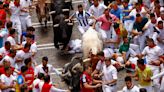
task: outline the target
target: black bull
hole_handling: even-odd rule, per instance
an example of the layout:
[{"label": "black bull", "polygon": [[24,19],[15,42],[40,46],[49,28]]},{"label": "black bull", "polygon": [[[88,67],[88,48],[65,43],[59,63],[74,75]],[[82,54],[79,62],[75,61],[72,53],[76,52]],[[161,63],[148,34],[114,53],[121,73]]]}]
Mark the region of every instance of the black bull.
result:
[{"label": "black bull", "polygon": [[76,56],[72,58],[71,62],[67,63],[64,67],[61,77],[66,83],[69,87],[70,90],[71,88],[71,92],[79,92],[80,90],[80,77],[83,71],[83,62],[81,57],[78,57]]},{"label": "black bull", "polygon": [[68,44],[71,37],[72,33],[73,24],[68,22],[68,21],[65,20],[68,19],[69,15],[70,10],[69,12],[69,10],[71,6],[70,2],[65,2],[65,0],[52,0],[51,9],[51,11],[55,11],[52,15],[51,13],[53,22],[54,27],[53,25],[54,35],[54,44],[57,49],[59,49],[59,44],[60,46],[59,42],[60,43],[63,45],[63,49],[62,47],[63,51],[67,46],[67,44]]}]

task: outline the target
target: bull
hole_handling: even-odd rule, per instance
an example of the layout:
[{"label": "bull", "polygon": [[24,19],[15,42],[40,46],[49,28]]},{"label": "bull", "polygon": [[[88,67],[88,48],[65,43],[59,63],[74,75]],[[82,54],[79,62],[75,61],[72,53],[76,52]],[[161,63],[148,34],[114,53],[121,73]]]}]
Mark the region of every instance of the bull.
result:
[{"label": "bull", "polygon": [[83,71],[83,61],[81,57],[78,57],[76,56],[72,58],[70,63],[65,64],[63,71],[61,75],[61,77],[66,83],[69,87],[70,90],[71,88],[71,92],[79,92],[80,90],[80,77]]},{"label": "bull", "polygon": [[101,35],[92,27],[91,27],[83,34],[82,39],[82,44],[83,58],[85,59],[90,57],[91,54],[96,55],[98,52],[103,50],[103,43]]},{"label": "bull", "polygon": [[73,23],[71,23],[67,20],[69,17],[70,10],[69,12],[70,7],[69,4],[66,3],[69,3],[64,1],[66,0],[53,0],[51,6],[51,11],[50,13],[52,17],[53,24],[54,26],[53,25],[54,35],[54,45],[58,50],[59,48],[59,46],[62,45],[63,45],[62,51],[63,50],[65,50],[68,44],[72,34]]},{"label": "bull", "polygon": [[38,0],[34,2],[38,2],[36,4],[36,11],[39,22],[42,24],[42,20],[44,19],[45,27],[47,27],[47,21],[51,19],[50,18],[48,11],[49,13],[49,8],[46,3],[46,0]]}]

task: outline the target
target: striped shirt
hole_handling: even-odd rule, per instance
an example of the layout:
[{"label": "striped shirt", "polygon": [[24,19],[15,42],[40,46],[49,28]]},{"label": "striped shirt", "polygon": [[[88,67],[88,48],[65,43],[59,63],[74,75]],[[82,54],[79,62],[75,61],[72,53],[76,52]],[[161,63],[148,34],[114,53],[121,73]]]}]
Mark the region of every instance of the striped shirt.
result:
[{"label": "striped shirt", "polygon": [[89,25],[88,20],[91,15],[87,12],[85,11],[83,11],[83,14],[80,14],[78,10],[77,12],[76,12],[71,16],[75,16],[77,19],[80,26],[85,27]]}]

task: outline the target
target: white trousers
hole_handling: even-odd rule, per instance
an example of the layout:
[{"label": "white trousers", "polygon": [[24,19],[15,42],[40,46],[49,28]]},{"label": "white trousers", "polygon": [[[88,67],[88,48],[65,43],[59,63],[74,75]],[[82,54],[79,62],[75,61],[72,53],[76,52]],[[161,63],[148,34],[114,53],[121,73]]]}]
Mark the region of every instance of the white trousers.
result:
[{"label": "white trousers", "polygon": [[115,30],[114,29],[112,25],[109,30],[104,30],[100,28],[99,30],[102,36],[102,37],[104,40],[114,38],[114,37],[116,34]]},{"label": "white trousers", "polygon": [[[131,57],[135,57],[135,56],[140,53],[139,46],[135,44],[130,44],[129,50],[126,52],[126,56],[127,60],[130,54]],[[137,58],[133,59],[136,60],[136,59]],[[133,62],[132,58],[131,59]],[[134,62],[136,62],[135,60]]]},{"label": "white trousers", "polygon": [[[153,86],[154,92],[161,92],[159,91],[160,87],[160,83],[159,82],[160,78],[155,78],[157,79],[153,79]],[[159,72],[159,67],[151,65],[148,65],[151,69],[154,77],[155,75],[159,74],[160,70]],[[149,91],[148,90],[148,92],[149,92]]]},{"label": "white trousers", "polygon": [[164,92],[164,77],[163,75],[161,83],[160,92]]},{"label": "white trousers", "polygon": [[130,57],[128,61],[136,65],[137,65],[137,63],[138,57]]},{"label": "white trousers", "polygon": [[135,56],[140,53],[139,46],[135,44],[130,44],[130,49],[129,47],[130,53],[132,56]]},{"label": "white trousers", "polygon": [[[160,83],[159,82],[160,78],[155,78],[157,79],[153,79],[153,84],[154,92],[160,92],[160,89],[159,91],[160,87]],[[159,74],[159,69],[155,69],[151,71],[153,72],[153,76]]]},{"label": "white trousers", "polygon": [[103,92],[117,92],[117,88],[115,84],[115,86],[113,86],[104,85],[102,86]]},{"label": "white trousers", "polygon": [[[116,40],[117,38],[116,32],[115,31],[112,25],[109,30],[104,30],[100,28],[99,31],[102,36],[102,39],[105,41],[111,39],[112,40]],[[111,43],[112,44],[108,44],[104,46],[106,47],[111,47],[113,50],[115,47],[115,45]]]},{"label": "white trousers", "polygon": [[148,34],[149,38],[152,38],[157,45],[157,39],[158,33],[156,32],[150,32],[149,30],[149,36]]},{"label": "white trousers", "polygon": [[20,18],[22,31],[25,32],[27,29],[27,27],[32,26],[31,17],[30,15],[21,15]]},{"label": "white trousers", "polygon": [[101,26],[101,22],[97,22],[95,26],[96,31],[100,32],[99,31]]},{"label": "white trousers", "polygon": [[83,26],[78,26],[78,29],[82,35],[88,30],[89,26],[81,27]]},{"label": "white trousers", "polygon": [[161,48],[164,52],[164,43],[160,43],[156,44],[160,47],[161,47]]},{"label": "white trousers", "polygon": [[21,22],[19,16],[11,16],[11,18],[10,18],[13,24],[13,29],[14,27],[17,31],[18,35],[18,43],[20,44],[21,35],[22,35]]},{"label": "white trousers", "polygon": [[134,21],[130,20],[126,20],[125,22],[124,20],[124,28],[127,30],[128,34],[129,35],[130,35],[133,27]]},{"label": "white trousers", "polygon": [[[161,71],[159,74],[153,75],[154,76],[150,78],[153,80],[157,78],[161,78],[162,77],[160,89],[160,92],[164,92],[164,72],[162,68]],[[159,92],[159,91],[158,90],[158,92]]]}]

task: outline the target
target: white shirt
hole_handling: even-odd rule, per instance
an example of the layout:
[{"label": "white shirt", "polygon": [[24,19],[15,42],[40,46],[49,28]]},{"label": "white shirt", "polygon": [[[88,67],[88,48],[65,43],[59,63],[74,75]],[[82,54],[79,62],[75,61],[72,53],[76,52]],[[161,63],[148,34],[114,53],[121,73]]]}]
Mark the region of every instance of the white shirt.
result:
[{"label": "white shirt", "polygon": [[12,13],[11,17],[15,17],[13,18],[19,17],[20,13],[20,7],[15,6],[13,1],[11,1],[9,5],[10,11],[11,9],[11,15]]},{"label": "white shirt", "polygon": [[9,51],[6,50],[5,47],[1,47],[3,48],[0,48],[0,53],[3,57],[7,55],[8,53],[9,55]]},{"label": "white shirt", "polygon": [[[35,41],[32,45],[31,43],[30,52],[35,52],[36,54],[37,50],[37,46]],[[21,43],[23,44],[21,45],[26,46],[24,45],[28,42],[25,41]]]},{"label": "white shirt", "polygon": [[101,71],[103,70],[103,66],[105,66],[105,61],[103,61],[99,60],[96,66],[96,70]]},{"label": "white shirt", "polygon": [[156,27],[157,23],[153,24],[151,21],[150,19],[146,24],[145,26],[149,29],[145,31],[149,31],[149,37],[152,37],[154,33],[154,27]]},{"label": "white shirt", "polygon": [[22,50],[21,50],[17,52],[15,57],[17,61],[18,60],[22,60],[22,62],[18,62],[17,64],[17,68],[20,69],[24,64],[24,60],[28,58],[32,57],[32,53],[28,52],[26,53]]},{"label": "white shirt", "polygon": [[123,89],[123,92],[139,92],[139,88],[137,86],[133,86],[133,88],[129,89],[128,89],[126,85]]},{"label": "white shirt", "polygon": [[134,4],[138,2],[138,0],[129,0],[129,4]]},{"label": "white shirt", "polygon": [[28,11],[26,12],[20,12],[20,15],[29,15],[29,6],[33,5],[31,4],[31,0],[20,0],[20,5],[21,9]]},{"label": "white shirt", "polygon": [[9,57],[11,56],[6,55],[0,62],[0,64],[3,64],[4,59],[5,60],[9,61],[12,67],[15,67],[15,58]]},{"label": "white shirt", "polygon": [[149,0],[143,0],[143,4],[149,8],[150,8],[151,1]]},{"label": "white shirt", "polygon": [[103,4],[99,4],[96,8],[93,4],[89,9],[89,13],[95,16],[96,17],[98,17],[102,15],[104,11],[107,7]]},{"label": "white shirt", "polygon": [[117,80],[117,69],[112,65],[108,66],[108,68],[105,64],[103,67],[103,71],[102,72],[104,73],[102,79],[104,81],[109,81],[115,79]]},{"label": "white shirt", "polygon": [[164,64],[161,64],[160,69],[161,67],[161,72],[151,77],[151,80],[155,80],[154,79],[162,77],[164,80]]},{"label": "white shirt", "polygon": [[137,12],[136,9],[133,9],[129,14],[129,16],[133,16],[135,20],[136,17],[136,14],[139,13],[140,13],[142,17],[144,12],[145,14],[146,11],[144,7],[142,7],[140,12]]},{"label": "white shirt", "polygon": [[[148,66],[151,61],[155,61],[159,59],[159,55],[160,57],[163,53],[162,49],[158,46],[156,46],[152,48],[151,48],[148,46],[146,46],[143,51],[142,54],[145,55],[146,55],[146,59]],[[157,66],[154,66],[150,65],[153,66],[150,68],[155,67]]]},{"label": "white shirt", "polygon": [[103,53],[104,51],[104,56],[108,58],[111,58],[114,53],[113,49],[109,48],[104,48]]},{"label": "white shirt", "polygon": [[7,39],[7,41],[9,41],[12,46],[16,45],[16,43],[15,39],[11,36],[10,35]]},{"label": "white shirt", "polygon": [[37,80],[36,78],[33,82],[33,92],[40,92],[39,88],[36,88],[37,85],[40,85],[38,84],[42,81],[41,80],[37,78]]},{"label": "white shirt", "polygon": [[[1,81],[4,85],[9,86],[13,84],[14,84],[15,77],[12,75],[9,76],[11,77],[8,77],[4,74],[2,74],[1,77]],[[9,92],[10,89],[11,91],[11,88],[7,88],[9,89],[2,90],[2,92]]]},{"label": "white shirt", "polygon": [[164,40],[164,28],[162,29],[157,28],[157,29],[160,33],[159,32],[158,37],[162,40]]},{"label": "white shirt", "polygon": [[80,14],[79,11],[77,11],[71,16],[75,16],[77,18],[79,25],[80,26],[84,27],[89,26],[89,21],[88,20],[90,16],[90,14],[88,12],[84,11],[83,10],[83,14]]},{"label": "white shirt", "polygon": [[[37,66],[36,66],[34,71],[34,75],[37,75],[38,73],[42,73],[46,75],[47,75],[47,74],[43,69],[43,65],[41,64]],[[48,70],[48,74],[49,74],[53,72],[54,72],[59,75],[60,74],[52,65],[48,64],[47,63]]]}]

